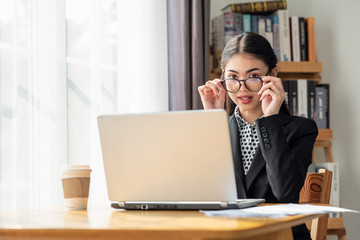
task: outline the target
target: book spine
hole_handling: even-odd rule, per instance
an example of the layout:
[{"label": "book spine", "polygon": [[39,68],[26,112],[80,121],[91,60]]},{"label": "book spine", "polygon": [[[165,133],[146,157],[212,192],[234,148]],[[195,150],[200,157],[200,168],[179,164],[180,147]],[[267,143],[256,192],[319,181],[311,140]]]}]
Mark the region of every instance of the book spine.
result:
[{"label": "book spine", "polygon": [[325,114],[326,124],[326,128],[330,128],[330,97],[330,88],[329,90],[330,85],[328,84],[322,84],[322,85],[324,88],[324,100]]},{"label": "book spine", "polygon": [[251,32],[251,15],[249,14],[243,14],[243,29],[244,33],[249,32]]},{"label": "book spine", "polygon": [[231,12],[226,12],[228,13],[224,13],[224,24],[225,40],[226,44],[234,35],[234,22],[233,13]]},{"label": "book spine", "polygon": [[297,115],[303,117],[308,117],[308,107],[307,98],[308,100],[307,80],[305,79],[298,79],[297,82],[297,98],[298,100],[297,104],[298,106]]},{"label": "book spine", "polygon": [[300,41],[299,22],[299,17],[297,16],[291,16],[289,20],[290,22],[290,31],[291,45],[292,61],[299,61],[301,60],[300,53]]},{"label": "book spine", "polygon": [[265,16],[265,31],[268,32],[272,32],[272,17],[270,16]]},{"label": "book spine", "polygon": [[273,38],[272,21],[272,17],[270,16],[266,16],[265,19],[265,37],[269,42],[272,47],[273,47]]},{"label": "book spine", "polygon": [[323,129],[328,127],[326,127],[325,110],[325,90],[323,86],[319,86],[318,84],[315,89],[315,99],[316,97],[315,103],[316,113],[315,120],[319,129]]},{"label": "book spine", "polygon": [[[329,165],[329,167],[328,167],[333,173],[332,181],[331,194],[330,204],[334,206],[340,207],[340,194],[339,187],[340,189],[339,178],[339,164],[334,162],[332,163],[328,163]],[[333,213],[328,216],[332,217],[339,217],[341,216],[340,213]]]},{"label": "book spine", "polygon": [[299,23],[300,41],[300,57],[301,61],[308,61],[308,57],[307,40],[307,34],[305,18],[303,17],[299,17]]},{"label": "book spine", "polygon": [[306,19],[307,28],[308,44],[308,61],[312,62],[316,62],[317,61],[316,56],[316,47],[315,28],[315,19],[314,17],[310,17]]},{"label": "book spine", "polygon": [[234,35],[241,35],[243,32],[243,18],[242,13],[236,12],[234,14]]},{"label": "book spine", "polygon": [[308,97],[308,118],[315,119],[315,93],[316,81],[309,81],[311,80],[307,81]]},{"label": "book spine", "polygon": [[297,96],[297,81],[295,80],[290,80],[289,83],[289,100],[291,104],[291,106],[289,106],[289,108],[291,115],[298,115],[297,109],[298,111]]},{"label": "book spine", "polygon": [[285,93],[285,102],[287,105],[290,110],[290,104],[291,106],[289,99],[290,101],[289,94],[289,81],[283,81],[282,84],[283,82],[283,86]]},{"label": "book spine", "polygon": [[284,27],[283,33],[283,37],[282,35],[284,42],[283,41],[284,46],[284,60],[286,61],[290,61],[291,57],[290,46],[290,33],[288,17],[289,15],[287,10],[281,10],[284,11],[283,27]]},{"label": "book spine", "polygon": [[252,27],[251,28],[253,33],[259,34],[258,33],[258,15],[254,15],[256,14],[252,15],[251,16],[251,23]]},{"label": "book spine", "polygon": [[279,24],[279,20],[278,16],[273,16],[273,45],[274,51],[276,55],[278,60],[280,60],[280,41]]},{"label": "book spine", "polygon": [[290,41],[290,37],[289,22],[288,11],[286,10],[277,10],[274,14],[274,16],[278,16],[279,18],[280,46],[280,61],[291,61],[291,54]]},{"label": "book spine", "polygon": [[[279,0],[277,1],[271,1],[255,2],[245,3],[231,4],[231,9],[233,12],[252,13],[260,13],[271,12],[280,9],[287,9],[286,0]],[[224,8],[223,11],[226,9],[228,8]]]},{"label": "book spine", "polygon": [[258,34],[264,37],[265,37],[265,17],[263,16],[258,16]]}]

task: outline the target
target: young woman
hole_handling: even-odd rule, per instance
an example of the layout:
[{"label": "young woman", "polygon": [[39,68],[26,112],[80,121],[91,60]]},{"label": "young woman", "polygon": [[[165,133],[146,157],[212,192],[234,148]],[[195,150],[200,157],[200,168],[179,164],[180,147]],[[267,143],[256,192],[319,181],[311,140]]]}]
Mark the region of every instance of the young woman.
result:
[{"label": "young woman", "polygon": [[[304,182],[308,167],[311,163],[313,146],[318,133],[317,126],[313,120],[290,115],[285,103],[285,94],[281,80],[278,76],[277,58],[269,42],[262,36],[252,33],[246,33],[235,37],[228,42],[223,51],[221,62],[222,75],[220,79],[211,80],[198,88],[204,108],[207,109],[226,108],[229,114],[229,124],[233,158],[235,166],[238,198],[265,198],[267,203],[297,203],[299,199],[299,194]],[[294,239],[311,239],[305,224],[293,228]]]}]

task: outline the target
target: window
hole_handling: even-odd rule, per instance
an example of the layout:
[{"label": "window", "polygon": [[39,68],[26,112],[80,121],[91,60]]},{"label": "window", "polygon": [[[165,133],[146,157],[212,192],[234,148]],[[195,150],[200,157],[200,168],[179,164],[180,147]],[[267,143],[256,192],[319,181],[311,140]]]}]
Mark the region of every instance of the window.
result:
[{"label": "window", "polygon": [[97,115],[108,113],[123,113],[153,111],[164,111],[168,110],[167,69],[166,0],[60,0],[16,0],[12,1],[0,0],[0,208],[35,207],[62,203],[62,191],[59,172],[63,164],[90,164],[93,170],[90,194],[91,201],[98,203],[107,199],[96,121]]}]

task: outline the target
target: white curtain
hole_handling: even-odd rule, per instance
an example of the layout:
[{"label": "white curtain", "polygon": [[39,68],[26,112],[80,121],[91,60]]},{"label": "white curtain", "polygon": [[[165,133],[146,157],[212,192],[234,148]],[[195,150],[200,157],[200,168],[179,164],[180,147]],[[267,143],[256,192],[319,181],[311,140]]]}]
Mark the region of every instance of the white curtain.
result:
[{"label": "white curtain", "polygon": [[150,0],[0,0],[0,209],[35,207],[63,204],[60,170],[64,164],[90,164],[93,170],[90,193],[90,203],[106,203],[107,197],[96,120],[97,115],[108,113],[123,113],[168,110],[166,15],[166,0]]}]

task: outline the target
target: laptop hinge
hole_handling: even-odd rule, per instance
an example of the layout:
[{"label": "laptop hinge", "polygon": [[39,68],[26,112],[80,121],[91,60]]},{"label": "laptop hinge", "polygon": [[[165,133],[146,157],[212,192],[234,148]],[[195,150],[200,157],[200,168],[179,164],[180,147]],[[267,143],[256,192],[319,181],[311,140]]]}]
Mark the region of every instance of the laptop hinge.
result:
[{"label": "laptop hinge", "polygon": [[220,206],[224,208],[227,208],[228,204],[227,202],[220,202]]},{"label": "laptop hinge", "polygon": [[121,207],[125,207],[125,202],[118,202],[118,206]]}]

